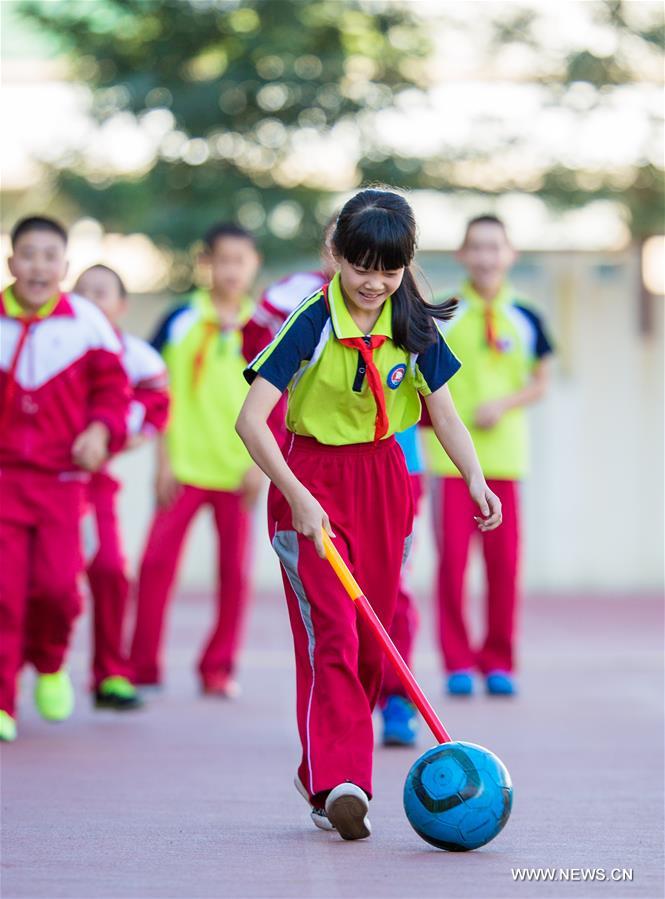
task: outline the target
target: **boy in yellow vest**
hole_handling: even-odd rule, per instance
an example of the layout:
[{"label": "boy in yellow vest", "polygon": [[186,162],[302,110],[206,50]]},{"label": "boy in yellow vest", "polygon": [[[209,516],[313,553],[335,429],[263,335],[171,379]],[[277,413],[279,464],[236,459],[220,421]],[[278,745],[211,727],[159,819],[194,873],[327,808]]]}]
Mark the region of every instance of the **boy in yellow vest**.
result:
[{"label": "boy in yellow vest", "polygon": [[[262,477],[235,431],[235,421],[248,390],[243,374],[249,357],[246,329],[255,307],[249,295],[261,261],[252,234],[235,225],[222,223],[211,228],[204,238],[205,248],[201,261],[210,271],[211,289],[196,291],[186,303],[167,314],[151,344],[161,352],[168,370],[171,389],[171,413],[165,439],[159,441],[156,492],[157,508],[140,568],[136,623],[130,659],[137,685],[158,685],[162,680],[161,649],[164,615],[185,536],[195,515],[204,505],[211,506],[219,539],[219,588],[217,617],[198,664],[203,693],[232,698],[239,690],[232,676],[248,587],[249,510],[257,495]],[[265,343],[271,335],[266,329]]]},{"label": "boy in yellow vest", "polygon": [[435,476],[434,507],[439,558],[438,575],[439,636],[447,673],[447,689],[451,694],[466,695],[473,693],[475,669],[484,674],[489,694],[510,695],[516,691],[514,676],[514,625],[518,591],[519,545],[519,483],[528,469],[528,439],[525,407],[543,397],[548,385],[552,348],[540,316],[517,295],[505,278],[516,257],[502,220],[488,214],[469,221],[458,259],[469,273],[460,293],[460,309],[445,329],[446,342],[463,364],[460,373],[451,381],[450,390],[459,413],[470,432],[490,489],[500,498],[503,508],[503,525],[499,529],[481,534],[487,577],[487,630],[481,648],[472,647],[464,616],[464,581],[471,538],[477,529],[474,519],[475,510],[460,475],[431,432],[426,437],[430,472]]}]

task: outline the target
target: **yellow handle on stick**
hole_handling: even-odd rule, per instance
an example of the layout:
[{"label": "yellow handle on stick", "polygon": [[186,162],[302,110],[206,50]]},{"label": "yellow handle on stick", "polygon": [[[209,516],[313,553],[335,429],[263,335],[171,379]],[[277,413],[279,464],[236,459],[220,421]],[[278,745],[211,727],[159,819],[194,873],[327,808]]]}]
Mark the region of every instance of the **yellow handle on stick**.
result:
[{"label": "yellow handle on stick", "polygon": [[327,558],[345,589],[351,599],[355,602],[363,593],[328,534],[324,529],[322,533],[324,548]]}]

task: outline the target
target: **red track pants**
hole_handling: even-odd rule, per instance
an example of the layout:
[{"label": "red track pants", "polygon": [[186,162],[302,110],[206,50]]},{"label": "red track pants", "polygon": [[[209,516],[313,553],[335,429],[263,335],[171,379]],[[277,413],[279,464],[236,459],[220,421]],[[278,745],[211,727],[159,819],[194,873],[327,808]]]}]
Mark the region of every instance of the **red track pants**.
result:
[{"label": "red track pants", "polygon": [[[518,588],[519,541],[519,482],[508,480],[488,480],[488,486],[502,501],[503,521],[499,529],[480,535],[473,517],[479,513],[470,497],[465,483],[461,478],[448,477],[436,479],[433,494],[433,510],[439,555],[438,585],[439,638],[446,670],[451,671],[478,668],[483,674],[495,670],[513,671],[513,649]],[[474,535],[481,537],[487,576],[487,629],[483,645],[476,651],[471,646],[464,616],[464,582],[470,544]]]},{"label": "red track pants", "polygon": [[248,558],[250,519],[241,494],[182,485],[178,496],[170,506],[157,512],[151,526],[139,573],[136,625],[131,648],[130,661],[135,681],[141,684],[159,683],[162,675],[160,652],[165,611],[171,588],[175,577],[185,535],[194,516],[205,505],[211,505],[218,536],[218,560],[219,582],[217,618],[199,662],[201,676],[232,673],[248,594]]},{"label": "red track pants", "polygon": [[79,478],[46,474],[35,470],[5,468],[0,473],[0,707],[11,715],[15,712],[16,680],[23,661],[30,663],[41,673],[54,673],[62,667],[69,645],[72,626],[82,607],[77,580],[83,567],[79,530],[85,485]]},{"label": "red track pants", "polygon": [[[268,505],[270,534],[281,565],[295,649],[298,724],[303,756],[297,773],[316,804],[320,804],[325,794],[341,782],[352,781],[371,795],[373,740],[372,711],[380,693],[383,665],[382,650],[349,599],[328,562],[318,557],[313,542],[294,531],[288,503],[275,487],[271,485]],[[295,437],[287,456],[288,465],[328,513],[335,536],[334,542],[386,627],[391,627],[405,550],[413,523],[413,503],[403,453],[394,440],[340,447],[322,446],[312,439]]]},{"label": "red track pants", "polygon": [[[412,664],[413,647],[418,627],[419,619],[418,610],[412,595],[405,582],[407,572],[403,569],[401,576],[393,621],[389,634],[409,668]],[[393,667],[386,657],[384,661],[384,676],[380,701],[384,702],[390,695],[399,695],[407,698],[407,693]],[[423,490],[423,475],[412,473],[409,477],[413,496],[415,515],[417,515]],[[409,563],[406,559],[405,569]]]},{"label": "red track pants", "polygon": [[93,684],[96,689],[104,678],[112,676],[131,677],[131,671],[128,661],[123,654],[123,637],[129,587],[125,560],[122,548],[116,505],[117,494],[120,484],[106,473],[101,472],[92,476],[88,489],[88,500],[94,515],[98,540],[97,551],[87,570],[90,588],[93,599]]}]

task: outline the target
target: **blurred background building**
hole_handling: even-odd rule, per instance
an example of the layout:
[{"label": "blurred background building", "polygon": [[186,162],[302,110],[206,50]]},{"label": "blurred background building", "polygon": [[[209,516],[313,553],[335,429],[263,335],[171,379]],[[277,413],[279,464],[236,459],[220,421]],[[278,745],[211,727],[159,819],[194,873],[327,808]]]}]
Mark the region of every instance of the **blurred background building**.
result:
[{"label": "blurred background building", "polygon": [[[526,582],[531,589],[629,591],[658,588],[663,574],[663,308],[665,253],[663,194],[663,8],[661,2],[605,0],[550,2],[496,2],[309,0],[305,4],[265,0],[76,0],[66,3],[13,0],[1,4],[3,49],[2,242],[18,216],[41,211],[59,216],[71,227],[71,278],[92,262],[104,261],[120,271],[134,294],[128,328],[147,336],[160,314],[197,280],[195,252],[201,231],[214,220],[232,218],[255,231],[266,258],[261,283],[295,268],[315,266],[322,225],[353,189],[377,181],[410,191],[421,231],[419,266],[434,293],[456,286],[461,275],[452,255],[469,216],[490,210],[504,217],[521,256],[512,278],[518,290],[543,306],[558,344],[555,385],[547,401],[532,412],[535,465],[526,492],[527,529]],[[151,454],[148,448],[115,461],[130,486],[122,500],[129,558],[137,559],[151,508]],[[188,585],[206,586],[214,566],[209,527],[202,517],[190,538],[184,575]],[[424,515],[412,575],[422,589],[432,578],[432,545]],[[257,579],[263,587],[276,582],[277,568],[264,539],[263,514],[257,515]]]}]

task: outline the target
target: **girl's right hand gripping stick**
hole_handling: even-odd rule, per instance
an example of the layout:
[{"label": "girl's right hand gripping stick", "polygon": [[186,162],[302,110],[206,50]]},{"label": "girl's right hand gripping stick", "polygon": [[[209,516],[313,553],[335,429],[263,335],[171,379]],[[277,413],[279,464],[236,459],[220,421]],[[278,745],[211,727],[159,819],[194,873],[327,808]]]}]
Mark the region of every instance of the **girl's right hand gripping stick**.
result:
[{"label": "girl's right hand gripping stick", "polygon": [[342,558],[325,529],[321,532],[326,556],[347,593],[357,607],[387,655],[408,694],[439,743],[447,743],[453,741],[395,646],[388,633]]}]

